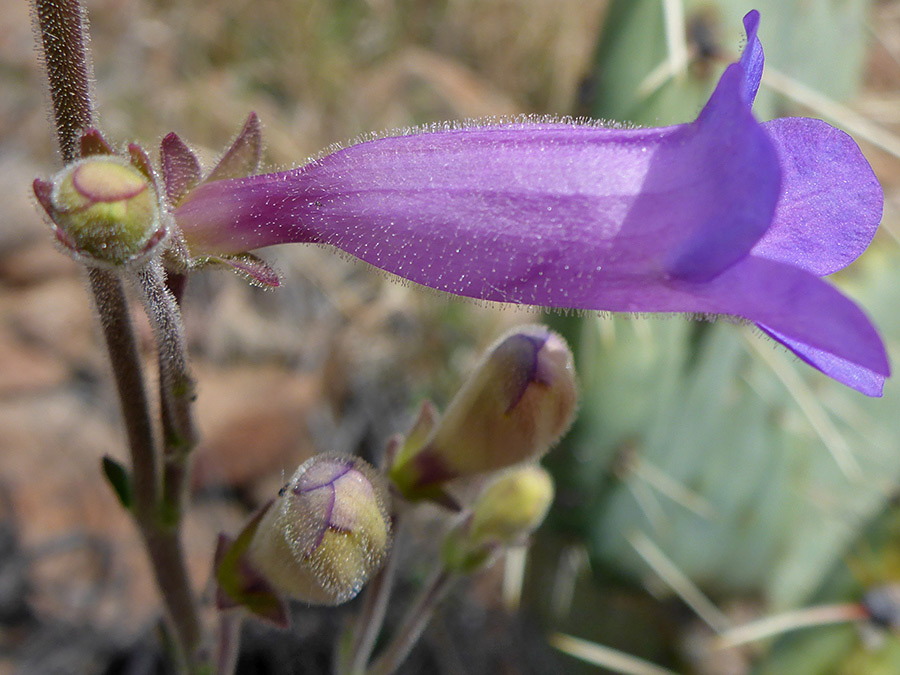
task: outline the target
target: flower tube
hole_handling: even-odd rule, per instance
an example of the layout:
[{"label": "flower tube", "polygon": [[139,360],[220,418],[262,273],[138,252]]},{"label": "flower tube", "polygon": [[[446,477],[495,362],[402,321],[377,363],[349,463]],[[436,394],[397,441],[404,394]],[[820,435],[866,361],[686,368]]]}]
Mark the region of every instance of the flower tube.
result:
[{"label": "flower tube", "polygon": [[855,143],[846,134],[818,120],[796,118],[760,124],[750,112],[763,69],[762,48],[756,34],[759,16],[754,10],[744,18],[748,42],[740,61],[727,67],[709,101],[693,123],[652,129],[621,129],[571,122],[498,124],[440,128],[365,142],[333,153],[295,170],[238,179],[205,182],[185,196],[174,213],[191,257],[231,255],[274,244],[297,242],[328,244],[392,274],[452,294],[498,302],[591,310],[725,315],[751,321],[816,368],[867,395],[880,395],[889,367],[882,341],[864,313],[849,299],[819,277],[845,267],[866,248],[880,221],[883,196],[879,183]]}]

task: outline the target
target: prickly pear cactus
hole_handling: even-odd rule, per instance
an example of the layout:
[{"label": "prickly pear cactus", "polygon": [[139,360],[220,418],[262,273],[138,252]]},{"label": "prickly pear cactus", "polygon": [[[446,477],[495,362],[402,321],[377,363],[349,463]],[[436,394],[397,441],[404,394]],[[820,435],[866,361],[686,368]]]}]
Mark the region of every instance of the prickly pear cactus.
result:
[{"label": "prickly pear cactus", "polygon": [[[590,113],[596,117],[628,121],[638,124],[655,125],[680,122],[693,118],[703,105],[724,66],[741,47],[741,18],[752,6],[766,18],[759,32],[765,46],[767,70],[779,72],[832,99],[845,100],[856,94],[865,63],[869,0],[830,0],[810,2],[802,0],[758,0],[752,3],[735,0],[681,0],[671,3],[654,0],[616,0],[611,3],[598,48],[595,69],[589,82]],[[763,87],[753,108],[760,119],[770,119],[784,108],[784,100]],[[684,29],[675,33],[676,40],[683,36],[688,66],[667,71],[668,64],[678,60],[679,48],[673,47],[667,31],[666,5],[675,12],[668,14],[669,25],[680,23]]]},{"label": "prickly pear cactus", "polygon": [[[900,509],[891,502],[900,489],[900,384],[889,379],[883,398],[871,400],[825,380],[750,327],[675,319],[588,316],[555,318],[555,326],[572,344],[582,387],[582,404],[575,427],[547,461],[557,480],[558,495],[551,519],[553,532],[587,554],[591,575],[582,575],[550,621],[558,628],[685,672],[707,672],[684,648],[686,617],[691,616],[665,583],[660,577],[660,558],[675,567],[723,608],[752,605],[757,616],[822,603],[859,602],[869,588],[900,577]],[[613,0],[607,14],[585,103],[591,116],[651,125],[682,122],[696,115],[730,55],[740,48],[739,19],[749,6],[729,0],[693,0],[665,3],[654,0]],[[754,5],[766,18],[760,30],[766,49],[766,76],[753,110],[761,120],[792,112],[824,114],[801,106],[796,85],[838,102],[852,99],[859,87],[867,55],[869,0],[821,2],[761,0]],[[763,644],[742,666],[758,675],[809,675],[900,672],[900,640],[884,633],[875,640],[851,624],[803,630]],[[900,335],[900,266],[896,244],[885,237],[835,282],[868,309],[893,354]],[[551,574],[556,587],[568,562],[553,555],[534,561],[535,589]],[[681,69],[674,39],[687,49]],[[725,622],[741,622],[723,613]]]},{"label": "prickly pear cactus", "polygon": [[[585,545],[595,577],[614,587],[660,586],[658,570],[641,555],[639,541],[648,541],[684,574],[723,607],[740,599],[759,601],[762,615],[817,603],[859,601],[868,586],[895,580],[900,572],[900,518],[891,498],[900,488],[900,385],[890,380],[883,399],[870,399],[830,382],[746,326],[670,319],[618,317],[559,318],[557,325],[572,343],[583,390],[582,406],[574,429],[549,460],[559,491],[553,521],[557,528],[577,536]],[[777,642],[770,659],[758,662],[762,673],[882,672],[876,667],[900,669],[900,651],[889,637],[872,648],[852,626],[815,629]],[[844,287],[870,309],[889,344],[900,337],[900,319],[895,311],[900,274],[896,250],[888,243],[872,249],[844,280]]]}]

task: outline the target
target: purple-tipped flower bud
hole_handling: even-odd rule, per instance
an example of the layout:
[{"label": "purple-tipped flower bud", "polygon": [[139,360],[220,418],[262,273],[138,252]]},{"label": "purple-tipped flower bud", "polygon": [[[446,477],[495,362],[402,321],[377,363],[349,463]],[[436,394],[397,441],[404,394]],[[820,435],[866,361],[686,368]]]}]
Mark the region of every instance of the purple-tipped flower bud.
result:
[{"label": "purple-tipped flower bud", "polygon": [[489,350],[476,370],[450,403],[445,413],[422,444],[406,443],[399,451],[390,469],[390,477],[404,495],[411,499],[434,497],[441,484],[451,479],[492,471],[539,458],[558,440],[571,424],[577,405],[577,391],[572,355],[563,338],[542,326],[518,327],[503,337]]},{"label": "purple-tipped flower bud", "polygon": [[77,256],[86,260],[116,266],[125,264],[149,253],[165,238],[166,228],[162,220],[159,197],[153,184],[143,172],[123,158],[112,155],[98,155],[85,158],[68,166],[54,177],[52,184],[37,180],[34,185],[35,194],[52,221],[55,233],[60,242]]},{"label": "purple-tipped flower bud", "polygon": [[349,456],[319,455],[302,464],[260,521],[247,552],[248,560],[276,591],[293,598],[315,604],[336,605],[353,598],[361,589],[372,573],[379,568],[389,547],[391,526],[386,506],[386,492],[379,475],[361,459]]},{"label": "purple-tipped flower bud", "polygon": [[445,568],[456,572],[469,573],[490,563],[496,553],[505,548],[521,544],[543,521],[555,494],[551,476],[538,465],[527,465],[503,474],[482,491],[472,508],[472,513],[451,530],[444,543],[443,556]]}]

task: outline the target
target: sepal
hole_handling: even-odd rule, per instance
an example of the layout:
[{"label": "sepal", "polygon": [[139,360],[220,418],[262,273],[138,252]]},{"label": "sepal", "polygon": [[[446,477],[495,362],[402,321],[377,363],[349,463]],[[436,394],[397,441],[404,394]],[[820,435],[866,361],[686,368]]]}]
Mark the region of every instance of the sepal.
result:
[{"label": "sepal", "polygon": [[270,500],[250,521],[234,540],[224,534],[220,534],[215,555],[216,603],[218,609],[242,607],[258,618],[268,621],[282,628],[288,628],[290,621],[286,602],[275,590],[262,574],[256,570],[246,554],[262,518],[272,505]]},{"label": "sepal", "polygon": [[246,253],[229,256],[211,256],[194,259],[190,261],[191,268],[197,269],[209,266],[221,266],[226,267],[239,274],[252,284],[263,287],[274,288],[280,286],[280,274],[261,258],[253,254]]},{"label": "sepal", "polygon": [[206,178],[207,182],[248,176],[257,172],[261,157],[262,145],[261,126],[257,115],[251,112],[235,140]]},{"label": "sepal", "polygon": [[160,148],[160,159],[167,198],[171,206],[175,207],[201,180],[201,170],[199,162],[195,155],[185,143],[174,133],[170,133],[163,138]]},{"label": "sepal", "polygon": [[92,128],[84,130],[80,139],[80,155],[82,158],[90,156],[105,155],[111,155],[115,152],[97,129]]},{"label": "sepal", "polygon": [[132,166],[142,173],[146,179],[153,187],[157,194],[161,193],[156,179],[156,175],[152,167],[149,157],[144,149],[140,146],[134,143],[129,143],[127,147],[128,158]]}]

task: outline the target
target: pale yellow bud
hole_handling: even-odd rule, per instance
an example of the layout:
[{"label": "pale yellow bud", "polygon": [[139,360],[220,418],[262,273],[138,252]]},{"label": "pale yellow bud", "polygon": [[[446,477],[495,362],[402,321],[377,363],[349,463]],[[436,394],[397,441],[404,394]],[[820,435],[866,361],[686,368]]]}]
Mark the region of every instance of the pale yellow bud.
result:
[{"label": "pale yellow bud", "polygon": [[388,474],[404,495],[411,499],[430,497],[440,484],[455,478],[493,471],[538,458],[545,454],[569,427],[574,417],[578,396],[572,355],[562,337],[542,326],[518,327],[503,337],[489,350],[476,370],[453,399],[425,442],[419,445],[406,443],[394,461]]},{"label": "pale yellow bud", "polygon": [[247,554],[249,562],[279,593],[314,604],[336,605],[353,598],[380,566],[390,545],[391,525],[387,510],[387,496],[380,476],[364,461],[355,457],[335,455],[320,455],[309,460],[299,468],[281,494],[260,520]]},{"label": "pale yellow bud", "polygon": [[551,476],[538,465],[526,465],[504,473],[482,491],[472,508],[471,515],[458,524],[448,535],[443,549],[445,565],[453,571],[470,572],[488,563],[495,552],[508,547],[520,544],[543,522],[554,496],[554,486]]}]

